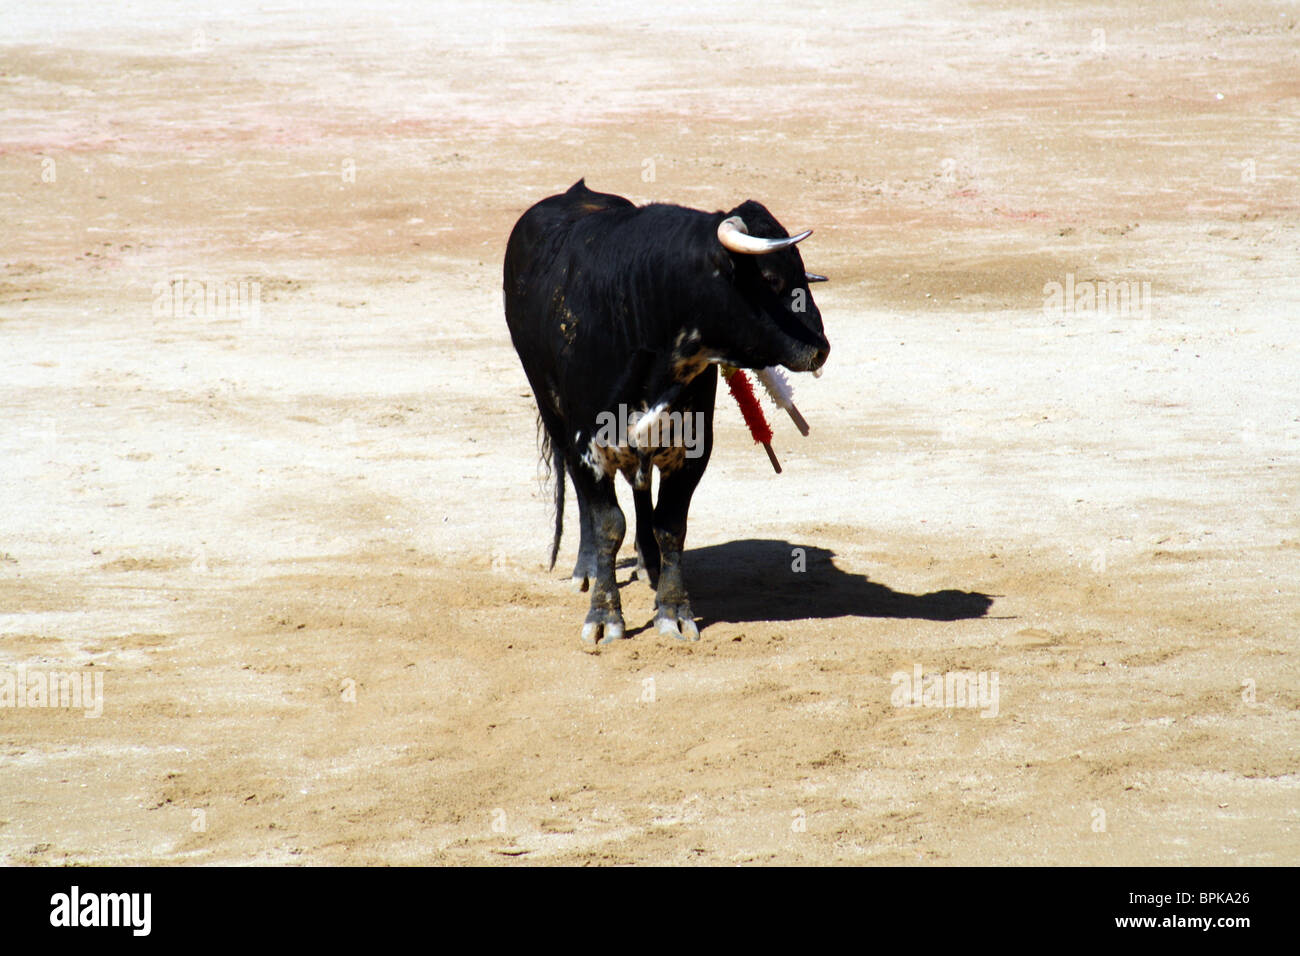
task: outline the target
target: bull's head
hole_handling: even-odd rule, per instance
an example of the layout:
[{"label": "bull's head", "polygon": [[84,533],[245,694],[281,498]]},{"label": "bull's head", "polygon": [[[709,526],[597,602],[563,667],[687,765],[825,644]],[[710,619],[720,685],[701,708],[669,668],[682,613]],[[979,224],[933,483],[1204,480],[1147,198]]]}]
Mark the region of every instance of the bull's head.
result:
[{"label": "bull's head", "polygon": [[808,286],[810,282],[824,281],[824,277],[806,272],[796,245],[811,234],[811,229],[791,237],[764,206],[751,200],[722,216],[716,227],[716,245],[711,256],[715,276],[727,285],[721,297],[725,303],[716,314],[714,327],[703,330],[706,343],[715,346],[726,363],[751,368],[782,365],[794,371],[817,371],[826,361],[830,347],[824,334],[821,317]]}]

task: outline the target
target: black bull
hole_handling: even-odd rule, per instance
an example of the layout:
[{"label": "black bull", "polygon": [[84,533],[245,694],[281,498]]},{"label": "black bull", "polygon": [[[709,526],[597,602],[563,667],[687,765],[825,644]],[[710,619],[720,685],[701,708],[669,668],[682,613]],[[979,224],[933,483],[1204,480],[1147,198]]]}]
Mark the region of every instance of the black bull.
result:
[{"label": "black bull", "polygon": [[[807,274],[793,239],[763,205],[750,200],[728,213],[710,213],[664,204],[637,207],[622,197],[590,191],[581,180],[563,194],[543,199],[522,216],[510,235],[504,263],[505,312],[510,334],[538,404],[544,457],[556,473],[556,524],[550,564],[554,566],[562,532],[566,472],[579,501],[580,545],[573,578],[582,591],[591,583],[591,605],[582,632],[584,641],[606,643],[624,636],[624,624],[615,574],[616,556],[625,534],[625,519],[617,501],[613,476],[620,470],[633,486],[638,559],[656,593],[656,626],[663,633],[698,641],[681,565],[690,501],[710,458],[718,362],[749,369],[780,365],[795,371],[817,370],[830,350],[807,282],[822,278]],[[661,471],[657,501],[651,501],[650,468]]]}]

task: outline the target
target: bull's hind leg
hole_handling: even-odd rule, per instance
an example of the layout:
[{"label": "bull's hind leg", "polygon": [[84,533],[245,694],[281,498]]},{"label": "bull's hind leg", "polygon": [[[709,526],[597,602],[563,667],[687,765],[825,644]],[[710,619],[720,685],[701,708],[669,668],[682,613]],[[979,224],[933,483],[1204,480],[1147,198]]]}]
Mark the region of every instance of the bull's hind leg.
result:
[{"label": "bull's hind leg", "polygon": [[594,565],[590,607],[582,631],[583,642],[606,644],[624,637],[624,622],[615,575],[615,560],[625,534],[625,518],[618,504],[612,477],[595,478],[588,466],[572,462],[570,470],[580,501],[586,500]]},{"label": "bull's hind leg", "polygon": [[654,507],[649,486],[643,489],[634,489],[633,494],[635,509],[636,531],[637,573],[645,575],[652,589],[657,589],[660,573],[661,561],[659,548],[655,538],[653,522]]},{"label": "bull's hind leg", "polygon": [[625,467],[623,471],[624,476],[632,487],[635,513],[635,542],[637,562],[632,578],[645,577],[653,590],[657,586],[660,564],[659,550],[653,534],[653,500],[651,492],[651,482],[653,474],[653,462],[649,453],[641,453],[636,464]]},{"label": "bull's hind leg", "polygon": [[597,575],[595,536],[592,526],[592,514],[590,505],[583,485],[570,469],[570,476],[574,486],[578,504],[580,532],[579,549],[572,576],[572,585],[575,591],[586,592],[590,583]]}]

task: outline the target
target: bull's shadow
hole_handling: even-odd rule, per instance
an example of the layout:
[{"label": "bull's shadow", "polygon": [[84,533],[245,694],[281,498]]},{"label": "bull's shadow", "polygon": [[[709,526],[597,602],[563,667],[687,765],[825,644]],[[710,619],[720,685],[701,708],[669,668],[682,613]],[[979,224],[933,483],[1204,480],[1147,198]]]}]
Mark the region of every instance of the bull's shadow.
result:
[{"label": "bull's shadow", "polygon": [[985,617],[993,602],[992,596],[977,592],[944,590],[921,594],[906,594],[835,566],[831,550],[772,539],[746,539],[686,551],[683,557],[687,588],[702,627],[719,622],[779,621],[849,617],[904,618],[937,621],[955,621]]}]

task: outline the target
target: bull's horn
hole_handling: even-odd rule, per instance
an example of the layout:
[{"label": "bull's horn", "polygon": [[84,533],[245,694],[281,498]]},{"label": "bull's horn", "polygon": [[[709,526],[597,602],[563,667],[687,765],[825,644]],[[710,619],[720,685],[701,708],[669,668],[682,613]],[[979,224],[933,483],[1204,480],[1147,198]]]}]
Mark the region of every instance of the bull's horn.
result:
[{"label": "bull's horn", "polygon": [[769,239],[750,236],[742,217],[732,216],[722,221],[717,228],[718,239],[725,248],[732,252],[750,255],[759,255],[774,252],[794,245],[811,235],[812,229],[795,236],[778,239]]},{"label": "bull's horn", "polygon": [[828,281],[828,277],[822,275],[806,272],[805,274],[807,283],[824,282]]}]

